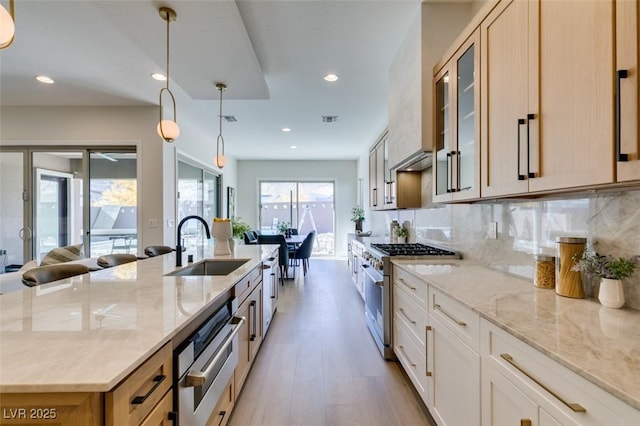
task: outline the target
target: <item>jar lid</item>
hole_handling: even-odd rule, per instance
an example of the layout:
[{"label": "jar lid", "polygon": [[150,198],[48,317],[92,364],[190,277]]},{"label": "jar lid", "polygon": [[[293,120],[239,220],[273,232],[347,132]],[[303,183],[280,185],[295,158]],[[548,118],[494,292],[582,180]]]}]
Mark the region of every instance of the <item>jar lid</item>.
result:
[{"label": "jar lid", "polygon": [[555,257],[550,255],[542,254],[535,254],[534,256],[534,260],[537,261],[549,262],[550,261],[555,261]]},{"label": "jar lid", "polygon": [[583,237],[556,237],[556,242],[560,243],[579,244],[583,244],[587,242],[587,239]]}]

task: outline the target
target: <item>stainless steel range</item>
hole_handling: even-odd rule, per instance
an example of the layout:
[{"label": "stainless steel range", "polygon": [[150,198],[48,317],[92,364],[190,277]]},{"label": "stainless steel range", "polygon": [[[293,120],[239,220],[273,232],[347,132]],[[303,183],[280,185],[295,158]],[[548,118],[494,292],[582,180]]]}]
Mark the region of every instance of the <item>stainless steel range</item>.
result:
[{"label": "stainless steel range", "polygon": [[390,360],[395,359],[392,346],[392,296],[391,257],[405,259],[417,259],[435,258],[444,260],[449,259],[458,259],[462,256],[458,253],[437,247],[421,244],[372,244],[367,247],[368,251],[363,257],[369,261],[362,265],[364,280],[365,304],[365,316],[367,324],[383,357]]}]

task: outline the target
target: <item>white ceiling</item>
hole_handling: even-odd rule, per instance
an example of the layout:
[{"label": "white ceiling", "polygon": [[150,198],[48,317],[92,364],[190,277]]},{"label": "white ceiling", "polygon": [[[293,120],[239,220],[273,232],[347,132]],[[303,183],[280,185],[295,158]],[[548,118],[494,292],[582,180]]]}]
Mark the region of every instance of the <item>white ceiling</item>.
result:
[{"label": "white ceiling", "polygon": [[[229,89],[224,93],[223,114],[236,116],[238,122],[222,124],[227,153],[241,159],[315,159],[356,158],[386,126],[388,69],[409,25],[418,13],[420,0],[275,1],[177,0],[168,1],[106,0],[100,1],[16,0],[16,36],[13,45],[0,51],[0,101],[3,106],[30,105],[94,106],[99,105],[157,105],[159,90],[165,84],[149,78],[152,72],[165,72],[166,22],[157,14],[160,6],[172,7],[179,17],[170,26],[171,54],[171,87],[176,95],[179,125],[180,117],[189,116],[189,123],[201,121],[203,126],[217,132],[218,94],[214,84],[219,81],[226,83]],[[33,76],[46,74],[57,81],[53,86],[37,83]],[[321,78],[328,72],[337,73],[341,79],[331,85]],[[338,115],[337,123],[322,123],[322,115]],[[282,133],[282,127],[292,128],[291,133]]]}]

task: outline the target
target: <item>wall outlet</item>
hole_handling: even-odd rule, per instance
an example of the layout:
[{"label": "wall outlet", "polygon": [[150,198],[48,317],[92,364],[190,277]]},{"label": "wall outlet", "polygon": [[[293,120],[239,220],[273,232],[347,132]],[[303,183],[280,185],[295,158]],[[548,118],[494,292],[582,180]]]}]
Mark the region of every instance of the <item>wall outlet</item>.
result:
[{"label": "wall outlet", "polygon": [[496,240],[498,237],[498,222],[496,221],[491,221],[490,223],[489,221],[488,238],[491,239]]},{"label": "wall outlet", "polygon": [[175,222],[174,221],[173,219],[168,219],[167,222],[167,227],[171,228],[174,227]]},{"label": "wall outlet", "polygon": [[158,226],[158,220],[156,219],[149,219],[148,224],[149,228],[157,228]]}]

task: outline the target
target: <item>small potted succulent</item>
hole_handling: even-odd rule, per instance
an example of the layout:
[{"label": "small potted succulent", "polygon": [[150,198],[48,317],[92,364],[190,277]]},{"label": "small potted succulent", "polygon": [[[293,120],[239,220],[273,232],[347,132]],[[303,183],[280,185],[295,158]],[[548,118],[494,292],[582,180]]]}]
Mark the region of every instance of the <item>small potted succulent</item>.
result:
[{"label": "small potted succulent", "polygon": [[599,300],[603,306],[611,308],[619,308],[623,306],[625,302],[622,284],[622,280],[632,276],[636,270],[637,257],[633,258],[617,258],[601,255],[593,251],[585,250],[577,261],[573,269],[584,272],[586,275],[600,279],[600,287],[598,295]]}]

